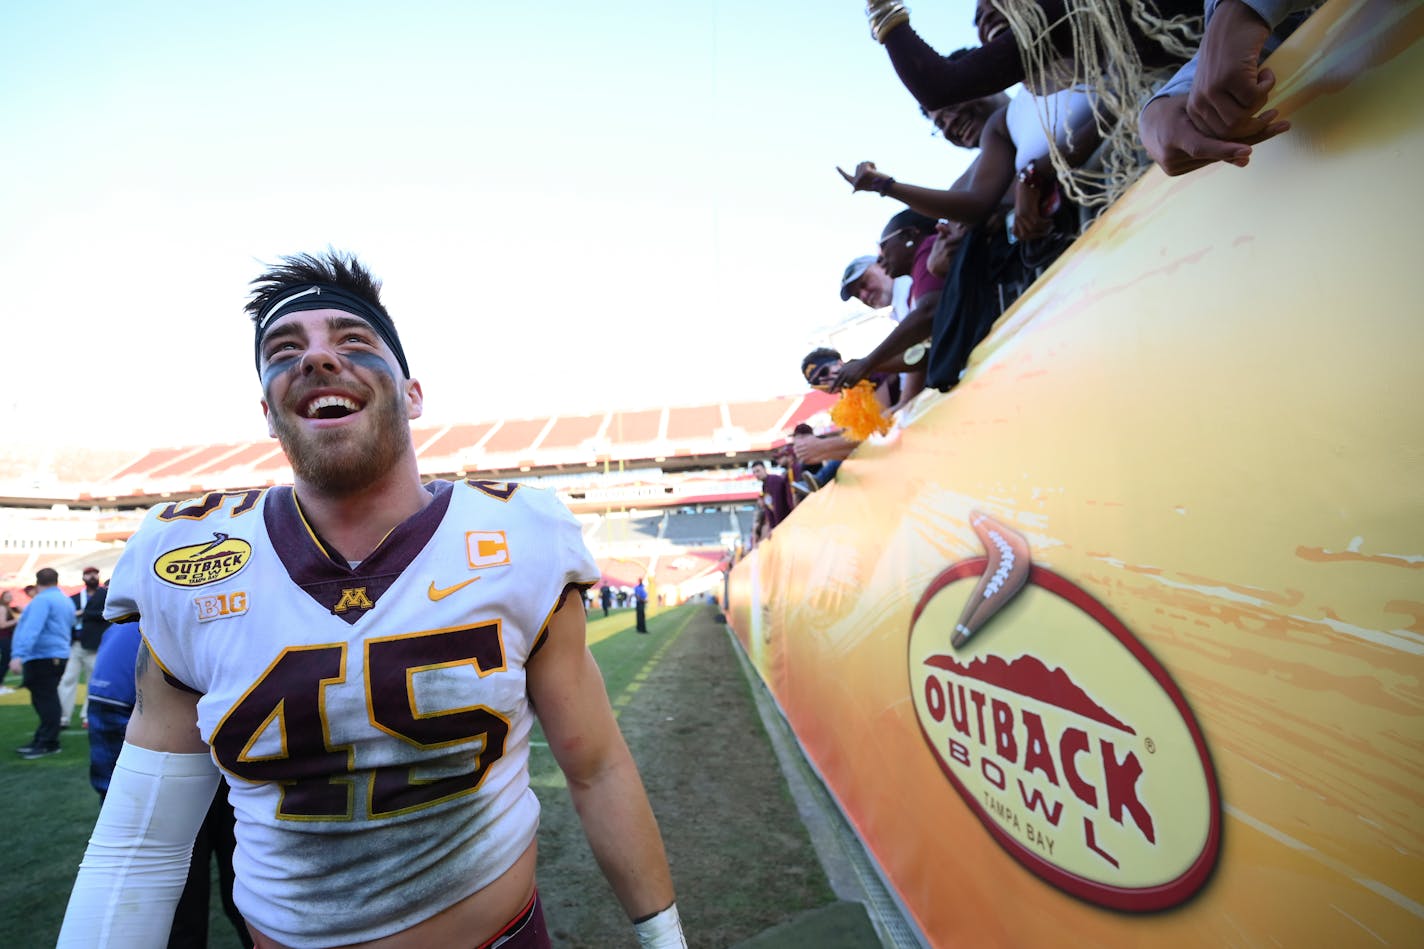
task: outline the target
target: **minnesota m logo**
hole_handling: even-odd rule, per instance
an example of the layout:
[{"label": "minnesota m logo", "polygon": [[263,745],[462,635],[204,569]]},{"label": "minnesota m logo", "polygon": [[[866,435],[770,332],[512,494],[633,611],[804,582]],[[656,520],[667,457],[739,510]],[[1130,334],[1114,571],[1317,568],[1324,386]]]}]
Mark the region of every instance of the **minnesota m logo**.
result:
[{"label": "minnesota m logo", "polygon": [[339,600],[333,608],[333,613],[341,613],[351,609],[359,609],[368,610],[372,608],[374,604],[367,595],[366,587],[347,588],[343,589]]}]

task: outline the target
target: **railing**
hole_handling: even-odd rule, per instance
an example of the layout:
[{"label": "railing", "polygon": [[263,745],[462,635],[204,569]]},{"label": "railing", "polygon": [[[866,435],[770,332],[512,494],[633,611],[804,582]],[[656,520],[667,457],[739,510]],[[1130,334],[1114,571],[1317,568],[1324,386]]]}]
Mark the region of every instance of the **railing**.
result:
[{"label": "railing", "polygon": [[1293,130],[1257,148],[1248,169],[1216,165],[1173,180],[1151,171],[994,326],[955,391],[923,397],[896,439],[865,447],[733,571],[730,615],[737,637],[924,940],[933,945],[1416,945],[1424,928],[1424,379],[1418,257],[1424,147],[1424,14],[1419,3],[1333,2],[1308,21],[1271,60],[1280,80],[1274,97]]}]

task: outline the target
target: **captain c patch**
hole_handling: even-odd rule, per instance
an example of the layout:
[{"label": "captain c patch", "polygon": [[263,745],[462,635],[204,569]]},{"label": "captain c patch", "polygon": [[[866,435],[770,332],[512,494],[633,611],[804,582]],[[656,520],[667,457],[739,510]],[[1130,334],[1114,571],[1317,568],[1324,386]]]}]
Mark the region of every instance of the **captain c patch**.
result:
[{"label": "captain c patch", "polygon": [[475,569],[510,565],[511,558],[505,531],[468,531],[466,535],[467,555],[470,568]]}]

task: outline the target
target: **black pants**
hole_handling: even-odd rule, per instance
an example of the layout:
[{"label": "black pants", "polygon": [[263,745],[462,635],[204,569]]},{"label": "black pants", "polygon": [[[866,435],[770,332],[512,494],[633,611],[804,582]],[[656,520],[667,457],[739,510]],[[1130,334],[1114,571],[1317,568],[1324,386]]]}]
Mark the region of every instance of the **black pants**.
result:
[{"label": "black pants", "polygon": [[646,602],[640,599],[636,601],[636,629],[640,632],[647,632],[646,619],[645,613],[646,607]]},{"label": "black pants", "polygon": [[59,747],[60,724],[61,712],[58,689],[66,664],[66,659],[36,659],[23,663],[23,680],[31,695],[31,703],[39,719],[39,724],[34,734],[32,745],[37,748],[52,749]]}]

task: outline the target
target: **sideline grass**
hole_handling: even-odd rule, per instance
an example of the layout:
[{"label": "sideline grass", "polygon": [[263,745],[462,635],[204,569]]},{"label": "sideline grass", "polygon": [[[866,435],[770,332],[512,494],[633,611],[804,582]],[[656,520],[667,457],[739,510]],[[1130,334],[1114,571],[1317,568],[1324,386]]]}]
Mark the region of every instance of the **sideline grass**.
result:
[{"label": "sideline grass", "polygon": [[[794,806],[723,624],[709,604],[690,604],[652,617],[649,636],[640,636],[627,629],[594,646],[623,733],[638,764],[664,840],[690,944],[695,947],[727,947],[836,902]],[[531,779],[541,803],[539,883],[554,945],[567,949],[590,949],[631,944],[630,926],[594,862],[560,775],[547,750],[536,747],[531,759]],[[782,939],[779,945],[804,949],[817,943]]]},{"label": "sideline grass", "polygon": [[[0,911],[0,946],[22,948],[54,945],[77,868],[99,809],[99,799],[88,780],[89,743],[83,730],[68,730],[61,735],[62,754],[33,761],[20,760],[13,749],[30,742],[37,721],[25,690],[0,696],[0,790],[0,800],[6,851],[6,896]],[[210,900],[209,949],[238,949],[239,944],[214,892]]]}]

